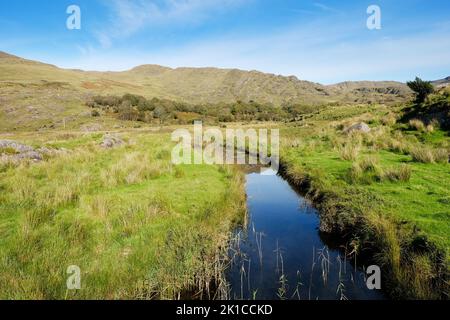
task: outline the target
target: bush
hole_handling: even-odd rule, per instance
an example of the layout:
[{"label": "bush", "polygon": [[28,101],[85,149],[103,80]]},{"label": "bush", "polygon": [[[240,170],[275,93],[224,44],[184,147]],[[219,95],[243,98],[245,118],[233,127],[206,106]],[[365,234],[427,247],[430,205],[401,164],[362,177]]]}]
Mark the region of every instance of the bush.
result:
[{"label": "bush", "polygon": [[232,122],[234,120],[232,115],[230,114],[223,114],[225,115],[220,115],[218,119],[219,119],[219,122]]},{"label": "bush", "polygon": [[423,103],[429,95],[433,93],[434,92],[434,88],[431,82],[425,81],[424,81],[418,77],[413,81],[407,83],[408,86],[411,90],[415,92],[416,96],[416,102],[419,103]]}]

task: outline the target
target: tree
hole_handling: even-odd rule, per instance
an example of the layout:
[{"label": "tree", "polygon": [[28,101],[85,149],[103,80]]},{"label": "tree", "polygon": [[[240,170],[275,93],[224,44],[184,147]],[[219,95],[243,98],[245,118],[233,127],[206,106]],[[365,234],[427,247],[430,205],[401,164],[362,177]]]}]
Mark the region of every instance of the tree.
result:
[{"label": "tree", "polygon": [[415,92],[416,96],[416,102],[419,103],[423,103],[429,95],[433,93],[434,92],[434,88],[431,82],[425,81],[424,81],[418,77],[413,81],[407,83],[408,86],[411,90]]},{"label": "tree", "polygon": [[165,107],[161,106],[157,106],[153,112],[154,117],[160,120],[160,124],[163,124],[166,119],[170,116],[169,112],[167,111]]}]

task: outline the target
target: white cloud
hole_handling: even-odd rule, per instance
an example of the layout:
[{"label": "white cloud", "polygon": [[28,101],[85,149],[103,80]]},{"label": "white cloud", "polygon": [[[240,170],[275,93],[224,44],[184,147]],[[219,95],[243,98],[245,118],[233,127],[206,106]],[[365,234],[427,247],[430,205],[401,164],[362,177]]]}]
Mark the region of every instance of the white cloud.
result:
[{"label": "white cloud", "polygon": [[[125,70],[141,64],[158,64],[173,67],[207,67],[207,66],[256,70],[286,75],[295,75],[301,79],[325,83],[331,83],[349,80],[399,80],[403,81],[418,75],[431,79],[440,70],[444,75],[450,71],[450,41],[448,28],[434,28],[420,34],[403,35],[385,34],[376,35],[363,27],[359,28],[353,24],[343,25],[330,25],[329,20],[307,25],[295,25],[273,33],[260,33],[256,35],[240,35],[234,34],[224,35],[219,38],[198,40],[185,45],[147,50],[131,51],[99,50],[95,53],[89,52],[69,67],[100,70]],[[358,41],[354,41],[356,34]]]},{"label": "white cloud", "polygon": [[113,38],[120,38],[129,36],[145,28],[150,27],[178,26],[188,24],[198,24],[211,17],[215,13],[235,7],[253,0],[110,0],[105,3],[111,9],[111,17],[109,27],[95,34],[102,46],[111,47]]}]

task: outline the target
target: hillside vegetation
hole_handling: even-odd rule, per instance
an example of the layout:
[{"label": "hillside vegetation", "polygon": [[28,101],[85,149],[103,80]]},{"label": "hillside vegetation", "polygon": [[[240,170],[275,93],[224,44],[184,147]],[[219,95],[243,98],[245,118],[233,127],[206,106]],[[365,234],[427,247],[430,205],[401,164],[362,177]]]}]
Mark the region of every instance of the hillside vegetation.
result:
[{"label": "hillside vegetation", "polygon": [[[226,297],[227,292],[222,278],[228,238],[233,226],[242,221],[245,213],[245,197],[242,176],[231,168],[211,166],[173,166],[170,160],[172,145],[168,134],[133,131],[116,136],[124,142],[113,149],[100,146],[102,134],[50,133],[38,136],[25,134],[12,137],[33,146],[65,151],[46,156],[42,162],[26,161],[10,163],[0,159],[0,299],[176,299],[184,295],[191,298],[197,295],[208,297]],[[82,291],[66,290],[67,268],[73,264],[81,268]]]},{"label": "hillside vegetation", "polygon": [[77,70],[66,70],[50,65],[24,59],[0,52],[0,128],[11,130],[17,128],[38,129],[43,127],[76,128],[89,122],[89,116],[84,107],[86,100],[95,95],[115,95],[134,94],[143,96],[149,99],[157,98],[197,105],[231,104],[241,101],[245,103],[254,102],[276,108],[286,105],[301,105],[316,106],[337,103],[393,103],[405,101],[411,94],[405,84],[390,82],[368,82],[348,83],[329,86],[299,80],[295,77],[285,77],[253,71],[245,71],[233,69],[199,68],[183,68],[173,69],[152,65],[140,66],[126,72],[88,72]]},{"label": "hillside vegetation", "polygon": [[[91,298],[139,298],[226,297],[226,286],[223,280],[224,260],[233,227],[244,220],[245,204],[243,173],[228,166],[176,166],[171,163],[170,132],[200,119],[207,125],[224,128],[272,127],[280,129],[282,174],[311,199],[320,210],[322,232],[337,236],[353,258],[382,266],[386,293],[395,298],[449,299],[450,170],[450,89],[441,83],[433,87],[417,78],[417,100],[405,85],[397,83],[350,82],[327,86],[285,77],[236,70],[171,68],[156,66],[142,66],[126,72],[89,72],[66,70],[0,53],[0,298],[72,299]],[[76,293],[65,290],[66,267],[80,265],[86,289]]]},{"label": "hillside vegetation", "polygon": [[[283,175],[316,203],[321,213],[321,231],[337,235],[346,246],[359,253],[360,257],[383,267],[386,287],[393,298],[447,299],[449,294],[450,244],[450,164],[450,139],[446,125],[450,112],[450,100],[446,94],[438,93],[429,97],[424,104],[405,107],[389,108],[385,106],[344,106],[326,109],[306,120],[286,127],[283,131],[282,153]],[[370,132],[346,131],[353,123],[369,123]]]}]

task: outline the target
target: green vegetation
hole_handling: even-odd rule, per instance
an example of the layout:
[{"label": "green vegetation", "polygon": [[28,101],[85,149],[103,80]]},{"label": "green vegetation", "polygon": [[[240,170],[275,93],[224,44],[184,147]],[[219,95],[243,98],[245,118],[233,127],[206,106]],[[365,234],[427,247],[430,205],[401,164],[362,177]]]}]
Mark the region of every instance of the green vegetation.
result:
[{"label": "green vegetation", "polygon": [[416,102],[419,103],[423,103],[429,95],[433,93],[434,92],[434,88],[431,82],[425,81],[417,77],[414,81],[408,82],[407,84],[410,89],[415,92],[416,96]]},{"label": "green vegetation", "polygon": [[[70,148],[68,153],[54,156],[46,161],[36,164],[24,162],[17,167],[3,166],[0,171],[0,299],[122,299],[177,298],[181,295],[207,294],[224,294],[222,277],[223,263],[229,234],[235,224],[242,221],[245,210],[245,196],[241,174],[228,167],[202,166],[173,166],[170,161],[171,150],[170,135],[130,132],[122,136],[127,144],[113,149],[104,149],[99,146],[101,135],[61,134],[42,135],[38,138],[23,134],[14,138],[37,145]],[[66,291],[67,268],[71,265],[78,265],[82,272],[82,291]]]},{"label": "green vegetation", "polygon": [[[429,84],[418,79],[408,85],[417,93],[417,103],[404,105],[410,93],[404,84],[361,82],[324,86],[286,77],[234,70],[170,68],[142,66],[126,72],[96,73],[66,70],[0,53],[0,137],[34,146],[68,150],[46,156],[39,162],[19,159],[16,163],[6,160],[19,155],[16,150],[8,147],[0,150],[0,298],[38,299],[127,298],[176,298],[195,295],[224,294],[223,262],[230,230],[243,218],[245,202],[242,174],[228,167],[208,166],[173,166],[170,161],[171,144],[169,134],[176,125],[201,120],[208,124],[244,127],[248,125],[281,128],[282,173],[315,202],[321,213],[321,231],[336,234],[360,256],[383,267],[388,293],[397,298],[448,298],[450,211],[450,137],[450,88],[440,88],[433,95]],[[81,266],[83,291],[74,293],[65,290],[66,270],[69,265]],[[126,142],[109,150],[99,145],[105,132],[117,134]],[[363,122],[371,126],[371,132],[347,131],[353,124]]]},{"label": "green vegetation", "polygon": [[89,99],[86,103],[87,107],[94,108],[92,112],[99,116],[100,114],[99,110],[111,115],[116,115],[117,119],[132,121],[137,121],[151,123],[156,121],[161,124],[190,124],[195,120],[201,120],[206,123],[245,121],[294,121],[302,118],[306,115],[326,107],[311,106],[299,104],[285,104],[280,108],[276,108],[272,105],[268,104],[263,104],[252,101],[248,102],[238,101],[234,103],[204,104],[199,104],[193,105],[185,103],[164,99],[153,98],[149,100],[142,96],[130,94],[126,94],[122,97],[114,96],[95,96]]},{"label": "green vegetation", "polygon": [[[148,122],[155,119],[155,124],[166,123],[187,123],[200,117],[206,122],[254,121],[285,120],[283,106],[294,107],[289,113],[296,114],[295,107],[300,105],[302,109],[332,104],[337,105],[345,103],[380,103],[393,104],[407,100],[411,93],[406,85],[398,82],[350,82],[329,86],[300,80],[294,77],[285,77],[253,71],[249,72],[235,69],[196,68],[183,68],[173,69],[151,65],[140,66],[128,71],[120,72],[88,72],[77,70],[64,70],[51,65],[23,59],[0,52],[0,130],[6,132],[26,130],[82,130],[93,123],[102,128],[109,128],[117,125],[131,129],[135,125],[126,122],[118,124],[109,117],[93,117],[84,105],[92,96],[121,96],[128,94],[145,97],[148,101],[157,98],[162,104],[160,109],[162,118],[153,119],[152,115],[146,118],[132,110],[125,115],[125,120],[138,118]],[[196,108],[195,113],[191,114],[191,110],[180,111],[173,107],[173,103],[189,105]],[[131,99],[133,107],[140,103]],[[233,115],[233,106],[237,107]],[[262,109],[256,112],[254,107]]]},{"label": "green vegetation", "polygon": [[[282,154],[283,174],[315,201],[321,212],[321,231],[347,236],[345,243],[349,244],[364,256],[383,266],[390,293],[395,298],[444,298],[448,296],[449,251],[450,244],[450,208],[449,203],[450,167],[448,163],[450,150],[450,139],[447,132],[440,130],[437,126],[432,130],[423,130],[426,126],[413,126],[414,131],[405,130],[405,124],[382,120],[394,110],[381,106],[343,107],[326,110],[303,122],[285,128],[281,134],[284,138]],[[349,134],[344,132],[349,125],[362,121],[373,124],[370,133],[354,132]],[[331,114],[334,121],[329,122]]]}]

